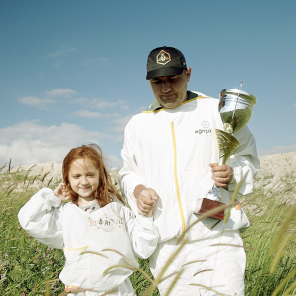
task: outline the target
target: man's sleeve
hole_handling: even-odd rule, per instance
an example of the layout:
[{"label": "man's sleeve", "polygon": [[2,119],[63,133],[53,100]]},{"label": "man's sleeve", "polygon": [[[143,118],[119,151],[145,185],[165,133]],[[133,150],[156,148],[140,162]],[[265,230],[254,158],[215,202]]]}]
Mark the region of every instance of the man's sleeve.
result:
[{"label": "man's sleeve", "polygon": [[136,199],[134,195],[134,190],[136,186],[140,184],[145,185],[145,180],[141,175],[137,164],[136,153],[137,146],[136,139],[136,129],[141,127],[134,127],[134,118],[132,118],[127,125],[125,129],[124,136],[124,140],[123,149],[121,150],[121,154],[123,161],[123,168],[119,172],[119,182],[121,191],[123,196],[126,200],[130,206],[134,213],[138,214],[138,211]]},{"label": "man's sleeve", "polygon": [[228,187],[229,191],[234,191],[234,190],[238,183],[242,180],[242,183],[239,190],[239,194],[246,195],[252,193],[254,190],[254,180],[260,166],[259,157],[258,159],[255,139],[249,130],[247,125],[234,134],[234,137],[239,141],[239,145],[234,152],[227,161],[226,164],[233,168],[233,178]]}]

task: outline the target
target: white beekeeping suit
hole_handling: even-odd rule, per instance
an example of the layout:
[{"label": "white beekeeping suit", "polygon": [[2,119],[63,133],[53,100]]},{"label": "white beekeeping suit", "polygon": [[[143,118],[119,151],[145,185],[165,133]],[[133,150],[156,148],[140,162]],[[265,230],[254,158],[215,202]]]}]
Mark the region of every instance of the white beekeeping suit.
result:
[{"label": "white beekeeping suit", "polygon": [[[132,117],[125,129],[124,144],[121,153],[124,165],[119,174],[121,190],[134,212],[138,212],[137,203],[134,193],[135,187],[141,184],[156,191],[158,198],[154,214],[154,223],[158,227],[160,235],[160,242],[150,261],[151,269],[155,277],[165,262],[176,248],[177,239],[191,223],[198,220],[192,211],[198,210],[202,200],[214,184],[209,163],[217,163],[219,158],[216,144],[211,133],[212,129],[223,129],[223,125],[218,109],[219,101],[196,92],[188,92],[189,96],[188,100],[175,108],[145,111]],[[247,226],[241,209],[232,208],[229,219],[225,226],[220,222],[214,227],[216,221],[212,219],[206,219],[192,227],[186,237],[189,241],[190,247],[186,246],[182,252],[181,259],[175,258],[176,265],[171,268],[168,273],[177,271],[192,258],[203,259],[195,254],[207,255],[201,249],[208,250],[208,269],[214,267],[209,263],[214,257],[218,260],[213,254],[218,251],[208,247],[212,244],[222,242],[230,244],[242,245],[242,241],[239,235],[239,229]],[[239,193],[245,195],[253,192],[254,179],[259,167],[255,140],[246,125],[234,135],[240,143],[226,164],[233,169],[233,178],[228,186],[228,190],[220,188],[223,203],[228,203],[238,182],[242,181]],[[229,262],[233,260],[240,261],[238,268],[230,268],[229,276],[235,276],[238,269],[242,285],[238,289],[243,290],[243,277],[245,261],[245,255],[242,247],[239,252],[235,250],[225,251],[225,257],[229,256]],[[193,293],[190,289],[182,292],[176,288],[171,295],[197,295],[197,287]],[[216,282],[220,276],[226,278],[222,271],[214,275]],[[165,281],[159,285],[160,292],[165,285]],[[211,284],[214,280],[206,281],[202,281]],[[189,277],[183,281],[188,284]],[[202,245],[199,240],[206,240]],[[219,250],[220,254],[223,258],[223,252]],[[219,291],[225,292],[221,287]],[[198,270],[197,265],[193,265]]]},{"label": "white beekeeping suit", "polygon": [[[139,215],[135,215],[117,199],[102,208],[90,213],[84,211],[70,202],[64,203],[48,188],[43,188],[32,197],[19,212],[18,216],[21,226],[32,236],[42,243],[53,248],[63,249],[66,259],[65,266],[60,275],[60,279],[64,284],[85,289],[91,289],[98,292],[89,292],[85,295],[99,295],[105,291],[116,290],[116,293],[110,295],[133,295],[133,290],[128,277],[132,272],[130,269],[122,267],[113,268],[105,274],[104,273],[109,267],[120,264],[139,266],[134,254],[142,258],[148,258],[155,249],[158,239],[157,229],[153,225],[153,218],[149,218]],[[117,250],[117,252],[110,251],[105,249]],[[97,252],[97,254],[87,252]]]}]

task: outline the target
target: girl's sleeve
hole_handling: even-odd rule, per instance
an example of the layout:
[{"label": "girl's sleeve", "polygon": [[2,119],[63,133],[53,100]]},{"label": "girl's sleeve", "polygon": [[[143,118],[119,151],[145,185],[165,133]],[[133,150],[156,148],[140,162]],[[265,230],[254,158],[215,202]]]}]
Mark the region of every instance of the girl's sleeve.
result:
[{"label": "girl's sleeve", "polygon": [[18,214],[18,218],[22,228],[41,243],[54,248],[63,249],[62,221],[62,213],[61,200],[55,195],[51,189],[47,188],[43,188],[34,195],[21,209]]},{"label": "girl's sleeve", "polygon": [[151,255],[156,249],[159,237],[158,231],[156,227],[153,222],[153,217],[149,218],[141,215],[134,215],[130,209],[126,208],[125,214],[127,223],[127,229],[132,246],[134,253],[139,257],[145,259],[151,256]]}]

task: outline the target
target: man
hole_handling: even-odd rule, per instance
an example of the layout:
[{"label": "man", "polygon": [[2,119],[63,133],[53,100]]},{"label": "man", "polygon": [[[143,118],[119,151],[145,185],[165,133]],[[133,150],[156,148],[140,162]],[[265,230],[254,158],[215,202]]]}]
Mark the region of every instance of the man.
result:
[{"label": "man", "polygon": [[[169,259],[180,246],[178,239],[189,225],[198,219],[192,212],[198,209],[201,201],[214,184],[220,188],[223,202],[228,203],[238,182],[242,180],[240,194],[250,194],[253,190],[253,181],[259,167],[259,161],[257,157],[255,140],[246,126],[235,134],[240,144],[225,165],[218,166],[217,146],[211,134],[211,129],[224,129],[218,109],[218,101],[198,92],[187,91],[187,84],[190,80],[191,68],[187,66],[184,55],[177,49],[170,47],[161,47],[150,51],[147,63],[147,78],[156,98],[147,110],[133,117],[126,126],[122,156],[124,165],[119,174],[121,188],[133,211],[146,214],[155,203],[155,197],[158,196],[154,216],[155,225],[159,228],[160,240],[156,250],[150,259],[150,268],[155,278]],[[242,226],[241,219],[242,212],[232,207],[230,218],[225,225],[209,218],[195,224],[185,235],[186,243],[176,256],[162,277],[166,278],[158,286],[161,295],[165,295],[172,286],[171,295],[244,295],[244,281],[245,255],[238,229]],[[181,274],[176,275],[180,270]]]}]

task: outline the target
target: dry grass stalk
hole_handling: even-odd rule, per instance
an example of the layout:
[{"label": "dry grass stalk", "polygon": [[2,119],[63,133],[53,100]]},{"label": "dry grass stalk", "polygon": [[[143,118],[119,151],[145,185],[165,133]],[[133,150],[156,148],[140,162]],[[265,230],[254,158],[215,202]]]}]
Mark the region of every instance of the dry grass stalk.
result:
[{"label": "dry grass stalk", "polygon": [[195,277],[197,274],[209,271],[213,271],[213,269],[205,269],[203,270],[202,270],[194,274]]},{"label": "dry grass stalk", "polygon": [[[230,204],[231,203],[235,202],[236,198],[237,195],[240,187],[242,183],[242,179],[237,185],[230,200]],[[226,209],[226,213],[225,213],[223,221],[224,225],[225,225],[229,217],[230,213],[231,207],[229,207]]]},{"label": "dry grass stalk", "polygon": [[[183,240],[183,241],[176,251],[174,252],[163,267],[153,283],[143,294],[142,296],[146,296],[156,289],[157,285],[169,277],[164,277],[163,279],[163,276],[165,272],[173,261],[177,256],[184,246],[188,241],[187,239],[185,240]],[[169,275],[172,276],[173,274]]]},{"label": "dry grass stalk", "polygon": [[[105,249],[101,251],[109,251],[114,252],[122,256],[130,265],[116,265],[112,266],[104,271],[104,275],[105,274],[109,271],[115,268],[120,267],[124,267],[130,269],[134,271],[137,271],[143,274],[147,280],[151,282],[152,283],[154,283],[153,279],[144,271],[136,266],[133,266],[132,262],[125,256],[120,252],[116,250],[112,249]],[[91,252],[94,253],[96,252]]]},{"label": "dry grass stalk", "polygon": [[43,182],[46,177],[50,172],[45,172],[44,176],[42,177],[41,182]]},{"label": "dry grass stalk", "polygon": [[6,164],[5,164],[1,167],[0,168],[0,172],[8,165]]},{"label": "dry grass stalk", "polygon": [[133,265],[131,261],[124,255],[120,252],[114,249],[104,249],[101,251],[109,251],[114,252],[118,254],[124,258],[131,266]]},{"label": "dry grass stalk", "polygon": [[[76,294],[77,293],[90,291],[95,292],[99,292],[93,289],[77,289],[73,292]],[[100,294],[100,296],[104,296],[109,295],[116,292],[118,290],[116,289],[108,291],[103,294]],[[64,296],[69,295],[69,292],[64,291],[64,292],[61,293],[57,296]]]},{"label": "dry grass stalk", "polygon": [[[282,296],[286,296],[295,295],[296,286],[296,282],[292,283],[294,284],[290,284],[292,285],[286,290]],[[290,294],[290,293],[293,289],[293,294]]]},{"label": "dry grass stalk", "polygon": [[49,186],[52,180],[53,180],[53,176],[49,181],[47,185]]},{"label": "dry grass stalk", "polygon": [[21,167],[21,165],[17,168],[16,173],[18,173]]},{"label": "dry grass stalk", "polygon": [[172,255],[161,270],[156,279],[155,280],[156,284],[160,283],[163,275],[170,265],[180,252],[183,248],[184,246],[188,241],[186,238],[181,244],[179,247]]},{"label": "dry grass stalk", "polygon": [[119,267],[123,267],[129,269],[133,271],[137,271],[144,275],[147,280],[153,284],[154,284],[154,282],[152,278],[143,270],[135,266],[126,265],[122,264],[118,265],[115,265],[110,267],[104,271],[104,275],[105,274],[109,271],[115,268]]},{"label": "dry grass stalk", "polygon": [[286,247],[290,241],[293,236],[293,234],[289,233],[284,240],[277,252],[272,262],[270,269],[270,273],[272,274],[275,270],[278,263]]},{"label": "dry grass stalk", "polygon": [[163,277],[161,281],[164,281],[170,277],[172,277],[174,275],[178,274],[178,271],[176,271],[170,274],[165,277]]},{"label": "dry grass stalk", "polygon": [[35,175],[32,181],[32,183],[33,185],[37,177],[37,175]]},{"label": "dry grass stalk", "polygon": [[194,261],[188,262],[185,264],[181,266],[183,267],[187,265],[199,262],[205,262],[208,260],[198,260]]},{"label": "dry grass stalk", "polygon": [[215,290],[209,287],[199,284],[189,284],[195,286],[199,286],[215,293],[217,294],[215,295],[224,296],[226,295],[222,294]]},{"label": "dry grass stalk", "polygon": [[5,193],[6,192],[13,186],[17,184],[16,182],[10,184],[5,188],[4,189]]},{"label": "dry grass stalk", "polygon": [[177,274],[170,286],[168,290],[165,295],[165,296],[169,296],[170,293],[178,280],[182,274],[184,270],[182,268]]},{"label": "dry grass stalk", "polygon": [[50,284],[48,280],[46,283],[46,289],[45,296],[50,296]]},{"label": "dry grass stalk", "polygon": [[4,172],[6,173],[1,174],[0,185],[1,186],[6,183],[4,182],[6,181],[9,174],[7,173],[9,172]]},{"label": "dry grass stalk", "polygon": [[280,242],[284,234],[287,230],[293,219],[295,214],[296,214],[296,204],[295,204],[288,213],[286,218],[283,222],[275,237],[272,245],[269,252],[274,253]]},{"label": "dry grass stalk", "polygon": [[79,255],[87,254],[88,253],[98,255],[103,257],[108,258],[108,257],[98,252],[90,251],[83,251],[85,252],[81,252]]},{"label": "dry grass stalk", "polygon": [[14,186],[7,194],[6,196],[8,197],[10,194],[15,188]]},{"label": "dry grass stalk", "polygon": [[23,184],[25,184],[26,181],[29,173],[28,171],[24,178]]},{"label": "dry grass stalk", "polygon": [[209,246],[225,246],[238,247],[251,250],[256,250],[258,249],[254,248],[243,245],[227,244],[213,244]]},{"label": "dry grass stalk", "polygon": [[277,287],[274,291],[271,296],[277,296],[279,293],[285,286],[288,282],[296,273],[296,269],[293,269],[282,281]]},{"label": "dry grass stalk", "polygon": [[178,244],[184,239],[186,234],[194,225],[203,220],[206,218],[210,217],[210,216],[223,210],[227,208],[237,204],[236,202],[232,202],[232,203],[227,204],[216,207],[216,208],[206,212],[207,213],[202,214],[198,219],[187,227],[178,240],[177,243]]}]

